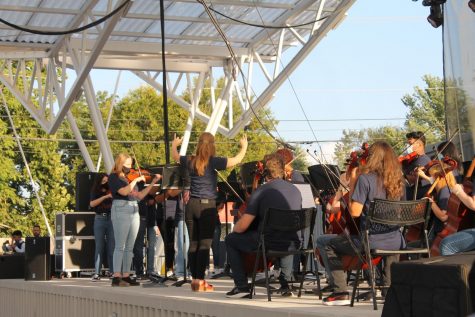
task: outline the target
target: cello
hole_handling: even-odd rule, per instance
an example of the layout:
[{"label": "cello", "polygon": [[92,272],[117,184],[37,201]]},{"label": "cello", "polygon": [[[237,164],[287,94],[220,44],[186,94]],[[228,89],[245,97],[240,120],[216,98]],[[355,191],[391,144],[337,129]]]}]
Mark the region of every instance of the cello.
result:
[{"label": "cello", "polygon": [[[448,218],[443,230],[437,234],[431,247],[431,255],[434,256],[440,255],[439,245],[442,239],[456,232],[471,228],[475,225],[471,214],[473,212],[465,206],[456,195],[452,193],[449,198],[447,213]],[[464,190],[467,195],[472,195],[472,181],[470,180],[475,168],[475,156],[466,174],[462,185]]]}]

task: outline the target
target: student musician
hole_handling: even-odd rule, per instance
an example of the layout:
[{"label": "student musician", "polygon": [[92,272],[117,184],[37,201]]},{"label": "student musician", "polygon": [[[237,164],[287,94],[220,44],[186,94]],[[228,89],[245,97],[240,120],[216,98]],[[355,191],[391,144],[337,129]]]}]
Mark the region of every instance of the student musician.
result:
[{"label": "student musician", "polygon": [[[364,225],[364,218],[370,207],[370,203],[376,198],[396,200],[400,200],[404,193],[404,189],[400,163],[391,147],[387,142],[379,141],[370,146],[366,165],[353,169],[350,181],[350,195],[349,209],[352,217],[362,217],[360,223]],[[346,275],[343,270],[342,261],[342,255],[356,255],[356,250],[352,249],[355,244],[361,251],[361,242],[354,238],[355,243],[351,244],[346,236],[338,236],[327,243],[326,248],[331,273],[334,283],[334,292],[323,300],[324,305],[346,305],[350,304],[349,294],[347,290]],[[390,250],[400,250],[403,246],[403,238],[398,226],[391,226],[375,224],[370,228],[369,242],[371,248],[378,248]],[[384,283],[389,286],[390,280],[390,265],[396,257],[387,257],[384,270]]]},{"label": "student musician", "polygon": [[[228,297],[235,298],[247,297],[250,290],[248,284],[247,274],[244,270],[243,262],[241,256],[241,252],[251,252],[257,250],[258,244],[258,229],[262,224],[265,212],[270,208],[275,208],[293,210],[297,210],[301,208],[302,204],[302,199],[300,191],[293,185],[289,182],[284,180],[285,167],[281,156],[274,154],[264,157],[264,162],[266,179],[266,183],[255,190],[251,195],[246,211],[235,225],[232,233],[227,236],[225,240],[227,252],[231,267],[235,287],[225,295]],[[287,282],[291,277],[293,257],[288,256],[281,259],[280,263],[282,272],[280,279],[283,297],[291,293]],[[300,243],[297,233],[289,233],[289,236],[280,236],[275,238],[289,241],[288,245],[279,245],[271,246],[272,249],[278,250],[282,248],[285,250],[292,247],[298,248]],[[272,235],[271,233],[267,236],[272,244]]]},{"label": "student musician", "polygon": [[109,177],[109,185],[112,197],[111,217],[114,231],[115,245],[113,256],[113,272],[112,286],[136,286],[140,284],[135,278],[131,278],[131,267],[133,255],[133,249],[140,223],[138,207],[138,201],[144,199],[151,190],[153,186],[161,177],[159,174],[155,175],[150,185],[138,192],[137,183],[146,181],[144,176],[139,176],[130,181],[131,177],[127,178],[132,168],[132,159],[129,155],[121,153],[116,157],[114,166]]},{"label": "student musician", "polygon": [[111,217],[112,195],[109,190],[108,177],[105,173],[98,173],[95,177],[93,186],[91,190],[90,201],[89,205],[95,213],[94,224],[95,254],[95,273],[92,277],[92,281],[99,281],[103,262],[104,251],[106,250],[108,264],[110,273],[114,272],[112,267],[113,263],[114,237],[113,227]]},{"label": "student musician", "polygon": [[217,193],[217,174],[216,170],[223,170],[234,166],[242,161],[246,152],[248,143],[245,135],[240,140],[240,152],[234,157],[228,158],[215,156],[216,152],[214,136],[211,133],[205,132],[200,135],[195,155],[190,157],[186,156],[180,156],[177,148],[182,143],[182,138],[175,137],[172,143],[172,158],[188,169],[191,180],[190,193],[190,199],[186,207],[185,220],[190,238],[190,243],[188,256],[192,278],[191,287],[192,291],[204,291],[209,292],[214,290],[214,287],[206,282],[204,278],[207,264],[209,259],[217,215],[216,203]]},{"label": "student musician", "polygon": [[411,159],[402,162],[404,174],[407,182],[406,191],[406,200],[414,200],[414,193],[417,189],[417,199],[422,198],[430,187],[430,183],[424,179],[418,181],[417,167],[423,167],[428,164],[431,160],[425,153],[425,148],[426,140],[422,131],[418,131],[416,132],[411,132],[406,135],[408,146],[405,153],[410,154],[414,153],[418,155]]},{"label": "student musician", "polygon": [[285,179],[293,183],[300,184],[306,183],[305,182],[305,180],[302,174],[298,171],[293,169],[291,165],[294,160],[294,156],[291,150],[286,148],[276,150],[276,154],[280,155],[282,158],[284,162],[285,166]]},{"label": "student musician", "polygon": [[2,248],[4,252],[11,252],[19,254],[24,254],[25,252],[25,243],[23,239],[22,238],[22,233],[20,230],[16,230],[14,231],[13,231],[12,235],[11,244],[8,240],[4,242]]}]

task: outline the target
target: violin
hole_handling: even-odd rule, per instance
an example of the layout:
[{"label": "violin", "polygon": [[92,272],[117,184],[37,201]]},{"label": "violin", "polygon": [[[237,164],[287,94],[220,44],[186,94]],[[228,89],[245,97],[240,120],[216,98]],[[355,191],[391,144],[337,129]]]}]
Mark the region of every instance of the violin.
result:
[{"label": "violin", "polygon": [[346,161],[345,165],[349,166],[348,167],[347,170],[347,174],[351,176],[351,171],[355,168],[361,165],[365,165],[369,154],[369,144],[366,142],[364,142],[361,147],[361,148],[356,151],[351,152],[349,157]]},{"label": "violin", "polygon": [[142,169],[137,169],[139,170],[133,169],[132,168],[126,177],[129,182],[129,183],[138,178],[142,176],[146,177],[145,178],[145,182],[146,184],[150,184],[154,176],[154,175],[149,172],[149,171]]},{"label": "violin", "polygon": [[[431,247],[431,255],[434,256],[440,255],[439,247],[441,240],[447,236],[456,232],[471,228],[474,226],[473,217],[470,217],[472,211],[465,206],[456,195],[452,193],[449,198],[447,213],[448,218],[445,225],[444,229],[438,233]],[[475,168],[475,158],[474,158],[464,178],[463,185],[464,192],[468,195],[472,195],[472,183],[470,180]]]},{"label": "violin", "polygon": [[284,166],[285,178],[286,180],[291,181],[293,169],[291,165],[294,160],[293,154],[291,150],[286,148],[276,150],[276,154],[280,155],[284,161],[285,167]]},{"label": "violin", "polygon": [[413,161],[417,160],[419,156],[417,153],[418,152],[413,152],[406,155],[403,155],[399,156],[398,161],[399,159],[399,163],[406,165],[408,165],[412,163]]}]

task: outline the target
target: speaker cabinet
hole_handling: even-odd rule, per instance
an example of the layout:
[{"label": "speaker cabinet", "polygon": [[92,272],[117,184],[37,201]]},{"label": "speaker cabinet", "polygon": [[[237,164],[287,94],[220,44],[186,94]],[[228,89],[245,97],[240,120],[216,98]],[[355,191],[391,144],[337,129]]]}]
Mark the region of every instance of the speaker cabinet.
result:
[{"label": "speaker cabinet", "polygon": [[76,190],[75,194],[76,206],[75,211],[82,211],[89,210],[90,196],[91,191],[95,178],[98,173],[90,172],[81,172],[76,174]]},{"label": "speaker cabinet", "polygon": [[474,312],[475,294],[475,252],[468,252],[456,255],[436,257],[412,261],[406,261],[393,264],[391,268],[391,286],[387,294],[382,316],[387,317],[405,316],[422,317],[451,316],[467,316]]},{"label": "speaker cabinet", "polygon": [[72,213],[56,214],[56,231],[55,260],[55,267],[56,271],[67,272],[94,270],[94,253],[95,249],[94,230],[94,221],[95,213],[91,212],[76,212]]},{"label": "speaker cabinet", "polygon": [[51,279],[51,274],[50,270],[51,266],[50,261],[51,258],[50,253],[50,237],[41,237],[37,238],[33,237],[26,237],[25,256],[25,280],[39,280],[43,281]]},{"label": "speaker cabinet", "polygon": [[23,254],[11,254],[6,255],[0,255],[0,279],[20,279],[24,278],[25,258]]}]

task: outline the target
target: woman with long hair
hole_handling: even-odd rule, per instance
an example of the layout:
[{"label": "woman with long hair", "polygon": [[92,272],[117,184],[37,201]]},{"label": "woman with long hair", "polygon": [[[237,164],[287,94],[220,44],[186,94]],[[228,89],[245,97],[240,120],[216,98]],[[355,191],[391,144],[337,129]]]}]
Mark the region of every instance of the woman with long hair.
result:
[{"label": "woman with long hair", "polygon": [[[361,217],[360,224],[363,229],[366,214],[369,210],[371,201],[376,198],[394,200],[400,200],[404,194],[403,178],[401,168],[396,155],[389,144],[381,140],[371,145],[366,165],[353,169],[350,179],[350,196],[349,211],[352,217]],[[354,255],[362,249],[362,244],[358,237],[354,237],[353,245],[360,250],[355,250],[346,236],[338,236],[328,242],[327,246],[325,247],[329,261],[331,274],[334,282],[334,289],[332,294],[324,299],[323,303],[327,305],[346,305],[350,303],[345,274],[342,265],[342,255]],[[403,246],[403,239],[398,226],[390,226],[373,223],[369,229],[369,243],[371,248],[391,250],[400,250]],[[385,260],[384,279],[385,286],[390,284],[390,264],[398,258],[388,256]]]},{"label": "woman with long hair", "polygon": [[174,160],[188,169],[191,178],[190,195],[190,199],[186,207],[185,220],[191,241],[190,243],[188,255],[192,277],[191,287],[193,291],[214,291],[213,287],[204,280],[206,267],[209,259],[209,251],[212,243],[217,215],[216,203],[217,193],[217,170],[223,170],[234,166],[242,161],[246,152],[248,143],[245,135],[240,140],[240,152],[234,157],[229,158],[216,156],[216,151],[214,137],[211,133],[205,132],[200,135],[195,155],[193,156],[180,156],[177,147],[181,144],[182,139],[175,136],[172,145],[172,155]]},{"label": "woman with long hair", "polygon": [[132,167],[132,159],[129,155],[121,153],[117,157],[109,178],[109,185],[113,201],[112,200],[111,216],[113,225],[115,241],[115,247],[113,257],[113,266],[114,270],[112,282],[112,286],[134,286],[139,284],[136,280],[130,277],[130,273],[133,254],[133,248],[139,228],[140,221],[139,217],[138,202],[147,196],[155,184],[161,177],[159,174],[155,175],[150,185],[146,187],[142,190],[138,191],[137,182],[145,182],[145,176],[140,176],[130,181],[126,178]]},{"label": "woman with long hair", "polygon": [[104,173],[97,173],[95,177],[92,189],[91,188],[90,205],[91,209],[95,212],[94,225],[95,251],[95,273],[92,277],[92,281],[96,281],[100,280],[104,251],[106,249],[109,268],[110,273],[114,272],[113,269],[113,261],[114,239],[113,227],[111,217],[112,195],[109,190],[108,179],[108,175]]}]

